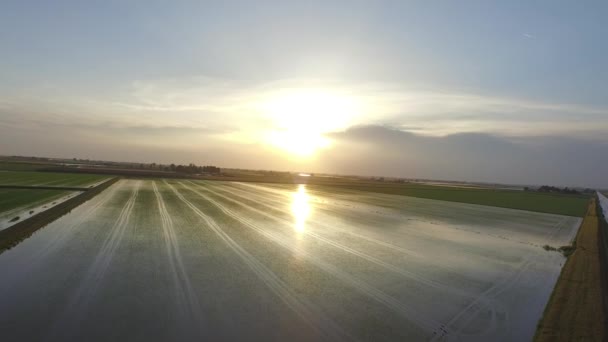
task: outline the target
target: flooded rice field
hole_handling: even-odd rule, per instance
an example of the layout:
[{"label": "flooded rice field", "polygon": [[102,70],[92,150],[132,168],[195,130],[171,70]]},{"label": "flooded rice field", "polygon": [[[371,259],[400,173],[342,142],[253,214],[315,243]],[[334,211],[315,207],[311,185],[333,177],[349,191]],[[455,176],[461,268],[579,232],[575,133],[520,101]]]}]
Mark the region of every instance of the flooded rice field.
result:
[{"label": "flooded rice field", "polygon": [[530,340],[565,259],[560,253],[543,250],[544,245],[559,247],[573,240],[580,218],[367,192],[339,194],[304,186],[281,187],[259,184],[166,180],[123,180],[0,256],[0,329],[3,341],[34,340],[141,340],[156,341],[198,339],[263,341],[358,340],[498,340],[513,341]]}]

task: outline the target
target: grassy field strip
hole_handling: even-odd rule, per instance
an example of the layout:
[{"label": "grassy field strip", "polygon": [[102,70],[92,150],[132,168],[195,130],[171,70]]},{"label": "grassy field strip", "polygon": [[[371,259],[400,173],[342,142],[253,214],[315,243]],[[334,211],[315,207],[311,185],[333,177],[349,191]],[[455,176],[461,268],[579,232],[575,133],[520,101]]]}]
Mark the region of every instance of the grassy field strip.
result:
[{"label": "grassy field strip", "polygon": [[[361,258],[378,266],[386,270],[400,275],[406,278],[410,279],[455,295],[466,297],[472,297],[472,293],[459,291],[446,284],[427,279],[377,258],[327,238],[306,228],[301,234],[308,236],[331,246],[343,252],[348,253]],[[281,224],[284,230],[293,231],[294,227],[294,222],[270,213],[273,210],[277,210],[277,208],[266,206],[269,210],[260,210],[234,198],[230,198],[217,191],[211,190],[208,185],[204,188],[199,185],[200,189],[205,190],[219,197],[236,204],[241,207],[261,215]],[[351,232],[345,229],[341,229],[328,225],[317,223],[321,230],[332,230],[337,231],[363,239],[383,247],[389,248],[405,254],[409,257],[419,256],[410,251],[382,241]],[[219,206],[220,204],[199,192],[195,192],[199,195]]]},{"label": "grassy field strip", "polygon": [[[16,172],[12,173],[3,173],[0,179],[0,184],[17,185],[37,185],[46,181],[47,182],[56,178],[52,176],[47,178],[43,177],[41,174],[34,172]],[[62,175],[61,179],[65,179]]]},{"label": "grassy field strip", "polygon": [[110,177],[97,175],[60,173],[38,172],[14,171],[9,171],[0,173],[0,185],[18,185],[63,186],[86,186],[97,185],[105,180],[106,180]]},{"label": "grassy field strip", "polygon": [[[547,214],[540,214],[533,212],[510,209],[451,202],[444,202],[440,208],[444,210],[437,210],[438,206],[430,206],[425,203],[438,203],[433,200],[423,199],[419,201],[408,200],[408,197],[401,197],[401,202],[406,203],[400,207],[406,208],[416,204],[416,202],[425,204],[416,208],[416,213],[424,220],[431,222],[443,219],[450,222],[454,219],[465,219],[466,224],[459,228],[465,230],[470,230],[471,216],[465,209],[470,209],[477,212],[482,211],[497,217],[493,223],[503,227],[494,233],[488,232],[486,228],[491,228],[495,230],[500,227],[486,227],[482,230],[476,230],[475,233],[486,234],[497,238],[513,240],[513,229],[520,225],[522,231],[526,232],[535,228],[535,224],[531,226],[527,223],[532,219],[537,220],[539,227],[545,227],[547,222],[556,227],[571,227],[580,225],[580,219],[561,215]],[[382,198],[389,198],[394,202],[395,195],[378,194],[370,198],[366,196],[356,197],[361,199],[360,204],[355,204],[334,199],[328,200],[330,194],[323,196],[310,196],[318,200],[311,201],[312,205],[322,210],[327,210],[333,207],[340,207],[354,211],[363,209],[362,203],[376,203],[382,205]],[[571,229],[560,236],[560,231],[550,230],[544,234],[554,234],[556,244],[560,243],[565,245],[571,241],[574,233]],[[545,237],[535,242],[530,238],[534,237],[523,234],[520,239],[514,241],[519,243],[532,245],[540,247],[547,243]],[[277,202],[285,201],[293,192],[270,189],[269,193],[278,196]],[[247,187],[262,191],[266,191],[264,186],[243,183]],[[445,211],[446,207],[459,209],[455,210]],[[565,224],[560,226],[560,222],[566,220]],[[444,222],[439,221],[435,223],[443,224]],[[395,205],[386,205],[390,207]]]},{"label": "grassy field strip", "polygon": [[[61,191],[56,195],[46,198],[41,199],[37,201],[31,202],[26,205],[3,212],[0,213],[0,230],[5,229],[23,220],[23,219],[31,216],[49,209],[79,194],[79,192],[65,192]],[[19,220],[11,221],[16,217],[22,218]],[[37,190],[24,190],[27,191],[39,191]]]},{"label": "grassy field strip", "polygon": [[286,304],[296,313],[313,327],[328,337],[341,340],[345,338],[344,333],[342,329],[321,313],[317,311],[314,307],[298,298],[296,294],[279,278],[257,259],[238,244],[227,234],[217,224],[213,219],[201,211],[193,204],[189,201],[176,189],[171,185],[165,181],[178,198],[204,220],[208,227],[212,229],[226,244],[230,249],[234,251],[265,284]]},{"label": "grassy field strip", "polygon": [[167,210],[164,200],[155,182],[153,180],[152,184],[158,206],[161,222],[167,255],[169,260],[176,300],[181,315],[184,319],[191,320],[193,324],[204,321],[204,316],[200,309],[198,297],[193,289],[188,273],[184,265],[173,222],[170,215]]},{"label": "grassy field strip", "polygon": [[[277,234],[272,233],[256,225],[244,218],[232,212],[222,205],[206,196],[199,193],[197,194],[218,207],[221,211],[271,240],[280,246],[285,248],[292,252],[305,257],[320,268],[343,282],[369,296],[375,300],[402,315],[407,319],[416,323],[419,327],[427,330],[427,332],[432,332],[438,329],[441,325],[440,323],[420,316],[420,314],[413,311],[397,300],[377,289],[355,278],[305,251],[293,245],[291,241],[284,238]],[[195,190],[189,189],[196,193]]]},{"label": "grassy field strip", "polygon": [[0,217],[7,218],[15,211],[20,211],[32,206],[36,206],[61,197],[67,193],[66,191],[44,190],[14,189],[0,189]]},{"label": "grassy field strip", "polygon": [[47,186],[51,188],[14,189],[4,188],[0,188],[0,230],[5,229],[33,215],[49,209],[77,195],[74,191],[80,190],[75,186],[82,185],[90,185],[90,187],[96,186],[108,180],[107,176],[87,175],[59,174],[39,172],[11,171],[5,171],[0,174],[0,185],[7,186],[22,186],[26,187]]}]

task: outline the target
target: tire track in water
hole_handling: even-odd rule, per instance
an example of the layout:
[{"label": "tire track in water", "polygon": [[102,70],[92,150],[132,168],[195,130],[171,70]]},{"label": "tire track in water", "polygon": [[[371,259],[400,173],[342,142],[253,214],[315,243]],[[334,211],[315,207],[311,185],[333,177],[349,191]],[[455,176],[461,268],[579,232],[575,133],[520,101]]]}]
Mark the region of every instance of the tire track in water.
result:
[{"label": "tire track in water", "polygon": [[321,269],[335,277],[344,283],[392,310],[430,334],[443,324],[429,318],[423,317],[420,312],[408,307],[396,299],[363,281],[357,279],[335,266],[330,264],[301,248],[293,245],[293,241],[285,238],[278,234],[267,231],[249,220],[233,212],[219,203],[191,188],[184,187],[204,198],[214,205],[227,215],[235,219],[251,229],[271,240],[277,244],[293,253],[304,257]]},{"label": "tire track in water", "polygon": [[[306,222],[312,223],[316,226],[353,236],[395,251],[409,258],[416,258],[426,263],[432,263],[435,267],[452,272],[459,272],[460,270],[456,268],[448,266],[435,262],[427,257],[413,250],[401,247],[388,242],[344,229],[337,228],[314,219]],[[269,200],[260,195],[249,192],[248,191],[232,187],[230,188],[246,194],[237,194],[229,190],[221,189],[222,192],[226,192],[234,196],[247,200],[255,201],[260,205],[264,206],[272,210],[281,211],[286,210],[276,205],[272,205],[269,203],[285,204],[285,200]],[[327,206],[331,206],[350,211],[351,208],[347,208],[327,201],[323,206],[319,206],[312,203],[315,209],[340,215],[345,214],[336,209],[328,209]],[[416,235],[425,235],[433,237],[435,235],[430,235],[423,232],[416,232]],[[450,229],[457,229],[469,232],[477,233],[479,232],[450,227]],[[261,186],[247,185],[250,187],[264,189]],[[427,221],[421,221],[423,222],[435,225],[437,224]],[[205,183],[206,187],[209,184]]]},{"label": "tire track in water", "polygon": [[[365,253],[339,243],[308,230],[304,230],[301,234],[309,236],[320,241],[349,254],[359,257],[384,269],[409,279],[437,289],[446,292],[466,298],[474,298],[475,296],[469,292],[457,290],[449,286],[420,276],[414,273],[395,266]],[[279,222],[288,227],[293,227],[293,222],[276,216],[250,206],[240,201],[227,197],[212,190],[206,187],[202,187],[207,191],[250,210],[269,218],[275,221]],[[205,195],[191,188],[187,188],[209,201],[227,210],[229,210],[222,205]],[[189,183],[196,185],[196,183]]]},{"label": "tire track in water", "polygon": [[212,218],[204,213],[188,200],[176,189],[170,184],[164,181],[171,189],[180,200],[205,221],[206,225],[234,252],[242,259],[245,263],[272,292],[276,295],[293,311],[315,330],[322,334],[327,338],[333,340],[353,340],[354,337],[348,335],[338,326],[311,304],[299,299],[295,293],[277,276],[261,262],[243,248],[226,233],[221,228]]},{"label": "tire track in water", "polygon": [[192,287],[186,268],[183,263],[179,245],[177,239],[173,222],[171,216],[166,208],[165,202],[157,186],[155,180],[152,183],[157,202],[159,212],[161,219],[161,223],[167,256],[170,265],[176,301],[178,305],[178,311],[180,315],[191,321],[192,324],[184,324],[190,327],[197,327],[200,325],[206,326],[206,321],[200,309],[198,297]]},{"label": "tire track in water", "polygon": [[66,227],[59,227],[61,230],[50,236],[41,247],[32,253],[27,255],[19,254],[19,258],[25,258],[23,265],[11,278],[0,283],[0,290],[6,291],[18,285],[19,281],[36,269],[45,266],[40,262],[47,259],[55,251],[65,244],[68,239],[72,237],[71,232],[85,222],[89,218],[95,214],[99,208],[105,204],[114,194],[118,188],[115,184],[113,189],[98,196],[98,202],[92,205],[85,212],[80,214],[74,222]]},{"label": "tire track in water", "polygon": [[[310,220],[311,228],[316,226],[354,236],[392,250],[425,263],[428,263],[439,269],[454,273],[459,273],[462,271],[450,266],[435,262],[431,259],[425,257],[416,252],[411,251],[389,243],[352,232],[325,224],[316,220]],[[254,201],[258,204],[271,210],[280,211],[285,210],[285,208],[282,209],[278,206],[266,204],[268,201],[284,204],[284,202],[269,200],[259,195],[243,190],[238,190],[233,187],[229,188],[246,193],[246,195],[239,195],[229,190],[219,189],[220,191],[229,193],[233,196],[247,200]],[[508,240],[515,243],[539,247],[539,245],[528,242],[512,240],[500,235],[482,233],[476,230],[454,227],[450,227],[450,229],[464,231],[468,233],[480,234],[486,236],[497,239]],[[253,189],[264,189],[264,187],[255,185],[244,184]],[[417,235],[425,235],[433,237],[435,233],[431,234],[424,232],[418,232]],[[463,296],[475,297],[475,294],[465,291]],[[204,182],[205,186],[200,188],[210,189],[210,185]],[[448,284],[439,283],[446,287],[453,288]],[[323,208],[315,206],[318,209],[324,210]],[[288,194],[284,194],[283,197],[288,196]],[[214,189],[219,190],[214,185]],[[334,212],[331,208],[329,212]],[[273,192],[279,190],[270,190]],[[563,218],[568,220],[568,217]],[[339,214],[341,212],[335,211]]]},{"label": "tire track in water", "polygon": [[65,339],[67,334],[68,336],[78,330],[80,323],[85,317],[91,301],[95,295],[99,286],[107,271],[114,255],[123,237],[128,225],[129,217],[135,204],[141,183],[141,181],[137,181],[129,199],[123,207],[117,219],[108,236],[104,241],[101,248],[80,284],[75,292],[71,297],[64,312],[60,317],[53,330],[51,336],[56,337],[60,335],[59,339]]},{"label": "tire track in water", "polygon": [[[255,185],[241,182],[235,182],[233,183],[247,188],[262,191],[275,198],[277,198],[289,196],[289,191],[276,189],[266,186]],[[483,234],[495,238],[512,241],[512,242],[516,243],[541,247],[542,243],[538,244],[530,243],[527,239],[519,240],[513,240],[507,237],[502,233],[486,233],[475,230],[459,228],[452,228],[479,234]],[[538,216],[539,215],[564,218],[565,216],[561,215],[531,212],[514,209],[502,208],[497,207],[468,204],[468,206],[474,206],[478,208],[485,208],[485,210],[513,210],[517,212],[530,214]],[[419,210],[424,210],[427,216],[432,217],[439,215],[436,210],[418,207]],[[471,214],[458,214],[452,213],[449,217],[458,218],[465,218]],[[344,204],[339,204],[336,202],[328,202],[326,205],[337,207],[344,208]],[[457,205],[463,205],[463,203],[448,202],[442,201],[444,204]],[[315,190],[316,193],[326,194],[331,195],[327,191]],[[231,188],[245,191],[247,191],[236,186],[231,186]],[[322,199],[324,195],[315,195],[316,198]],[[417,200],[435,201],[437,200],[421,199]],[[550,234],[553,230],[546,227],[550,231],[546,234]],[[552,229],[556,224],[552,223]],[[351,208],[350,204],[345,206]],[[427,222],[433,223],[431,219]],[[395,195],[387,195],[391,197]],[[504,217],[502,221],[506,220]],[[280,199],[276,200],[280,202]]]},{"label": "tire track in water", "polygon": [[[306,221],[314,224],[316,226],[349,235],[395,251],[409,258],[427,259],[419,253],[415,251],[395,245],[391,243],[361,234],[345,229],[337,228],[331,225],[326,224],[315,219]],[[222,192],[226,192],[234,196],[247,200],[256,201],[258,204],[275,211],[283,211],[286,209],[279,206],[270,204],[270,203],[285,204],[285,200],[269,200],[260,195],[259,195],[243,190],[230,187],[233,189],[244,193],[246,194],[238,194],[226,189],[221,189]],[[334,209],[327,209],[325,206],[321,207],[313,204],[315,209],[332,213],[341,214],[341,213]],[[435,266],[443,269],[452,270],[451,268],[436,264]],[[205,183],[205,189],[209,189],[208,183]],[[198,183],[192,183],[200,186]],[[259,198],[255,200],[253,197]]]},{"label": "tire track in water", "polygon": [[18,285],[18,280],[30,273],[37,267],[45,266],[39,261],[46,260],[55,251],[62,247],[68,239],[72,237],[71,232],[88,220],[91,216],[95,215],[100,207],[101,207],[111,199],[119,187],[115,183],[112,189],[103,193],[96,198],[97,203],[93,204],[77,217],[73,223],[65,227],[60,227],[61,230],[56,232],[50,236],[46,243],[33,253],[24,257],[28,257],[23,266],[19,269],[18,273],[10,279],[11,285],[8,280],[0,284],[0,289],[7,291],[10,287]]},{"label": "tire track in water", "polygon": [[[458,338],[464,336],[477,336],[488,333],[496,329],[497,325],[496,320],[497,307],[501,305],[496,302],[495,298],[512,287],[531,266],[532,262],[526,259],[517,269],[512,276],[499,283],[496,284],[489,288],[481,294],[476,299],[459,312],[439,330],[436,333],[431,341],[449,340],[454,338]],[[492,316],[490,325],[482,332],[475,334],[462,334],[462,330],[466,328],[475,317],[477,317],[478,313],[485,309],[490,309]],[[469,316],[457,328],[453,327],[449,331],[443,328],[452,326],[465,316]]]},{"label": "tire track in water", "polygon": [[107,203],[114,195],[120,187],[117,182],[117,184],[112,185],[112,189],[102,194],[98,199],[98,201],[85,211],[76,221],[65,228],[62,228],[62,231],[57,234],[53,235],[48,244],[32,257],[32,261],[41,259],[47,256],[62,246],[65,241],[70,237],[70,233],[76,228],[78,227],[91,217],[95,215],[99,209]]},{"label": "tire track in water", "polygon": [[[448,339],[460,336],[462,329],[466,328],[479,312],[485,309],[490,309],[492,317],[490,326],[483,332],[478,334],[484,334],[497,328],[496,315],[499,310],[500,304],[494,299],[499,295],[513,286],[513,285],[531,265],[530,260],[524,260],[520,265],[512,276],[503,281],[493,285],[482,293],[478,295],[473,295],[469,294],[465,296],[474,299],[467,306],[460,311],[448,322],[438,327],[433,333],[433,341]],[[212,193],[238,204],[242,204],[248,207],[246,204],[236,201],[205,188]],[[451,326],[466,315],[464,323],[458,325],[458,328]],[[249,207],[251,209],[266,216],[270,216],[260,211],[255,208]],[[558,225],[562,225],[565,220],[561,220]]]},{"label": "tire track in water", "polygon": [[[454,316],[450,321],[443,325],[433,333],[433,341],[467,337],[484,335],[497,329],[498,324],[496,316],[502,306],[495,298],[512,287],[531,266],[533,262],[526,260],[520,264],[512,275],[503,281],[496,283],[479,295],[471,302]],[[488,327],[484,331],[474,334],[462,334],[462,330],[466,328],[477,316],[481,311],[486,309],[491,311],[491,321]],[[544,237],[553,241],[559,233],[564,228],[564,224],[568,222],[568,217],[564,217],[553,226]],[[242,184],[254,189],[267,190],[274,198],[288,196],[288,194],[284,194],[279,190],[269,189],[259,186],[247,184]],[[243,197],[225,189],[224,191],[243,198],[253,200],[253,198]],[[460,320],[464,320],[456,327],[451,327]],[[275,207],[261,204],[272,209],[278,209]],[[247,191],[238,189],[239,191],[251,194]],[[279,201],[269,200],[273,202]]]}]

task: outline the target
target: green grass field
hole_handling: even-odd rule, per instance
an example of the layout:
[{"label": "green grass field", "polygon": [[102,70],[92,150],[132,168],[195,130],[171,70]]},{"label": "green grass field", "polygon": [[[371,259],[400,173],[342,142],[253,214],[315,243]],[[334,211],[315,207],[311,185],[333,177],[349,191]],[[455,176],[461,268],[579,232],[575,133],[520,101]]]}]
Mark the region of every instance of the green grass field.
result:
[{"label": "green grass field", "polygon": [[548,213],[580,217],[584,216],[590,196],[584,195],[566,195],[506,190],[479,189],[435,186],[419,184],[359,184],[353,183],[346,185],[310,185],[311,190],[319,190],[329,192],[351,192],[351,190],[389,194],[448,201],[483,205]]},{"label": "green grass field", "polygon": [[68,191],[56,190],[36,190],[14,189],[0,189],[0,217],[5,216],[6,213],[18,208],[29,208],[37,206],[41,204],[49,202],[68,194]]},{"label": "green grass field", "polygon": [[39,172],[17,171],[2,171],[0,174],[0,185],[18,185],[33,186],[82,187],[86,187],[110,177],[106,176],[86,174],[61,173]]}]

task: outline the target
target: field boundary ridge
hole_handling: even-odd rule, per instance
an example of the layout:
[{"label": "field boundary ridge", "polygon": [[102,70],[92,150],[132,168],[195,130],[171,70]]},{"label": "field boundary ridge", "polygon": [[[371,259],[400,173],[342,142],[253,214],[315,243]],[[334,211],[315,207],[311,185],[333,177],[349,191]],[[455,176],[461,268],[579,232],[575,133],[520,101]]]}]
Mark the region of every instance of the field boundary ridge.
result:
[{"label": "field boundary ridge", "polygon": [[575,250],[567,259],[562,269],[553,291],[548,301],[543,315],[538,324],[534,341],[572,341],[576,340],[595,341],[603,341],[607,340],[606,289],[606,254],[603,227],[603,222],[599,205],[599,199],[596,195],[590,200],[587,212],[576,235]]},{"label": "field boundary ridge", "polygon": [[92,189],[94,188],[88,187],[76,187],[54,186],[41,186],[19,185],[0,185],[0,189],[11,189],[34,190],[54,190],[77,191],[87,191]]},{"label": "field boundary ridge", "polygon": [[9,249],[15,246],[32,235],[33,233],[73,210],[81,204],[93,198],[118,181],[120,177],[114,177],[92,188],[85,188],[84,192],[49,209],[32,216],[1,231],[0,232],[0,254]]}]

